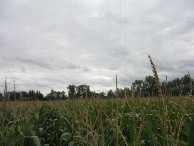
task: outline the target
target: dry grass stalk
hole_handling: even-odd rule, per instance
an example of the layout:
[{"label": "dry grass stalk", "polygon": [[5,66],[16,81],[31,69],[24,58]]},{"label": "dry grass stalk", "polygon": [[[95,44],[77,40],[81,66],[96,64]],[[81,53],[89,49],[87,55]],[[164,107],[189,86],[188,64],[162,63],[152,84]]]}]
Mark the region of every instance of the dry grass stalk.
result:
[{"label": "dry grass stalk", "polygon": [[152,70],[154,74],[155,80],[157,84],[159,93],[162,98],[162,92],[159,80],[158,76],[157,71],[154,64],[150,55],[148,55],[149,60],[150,58],[151,67],[152,65]]},{"label": "dry grass stalk", "polygon": [[102,112],[103,111],[102,108],[103,110],[101,103],[100,105],[100,124],[102,137],[103,145],[105,144],[105,138],[104,140],[105,135],[104,134],[104,129],[103,125]]},{"label": "dry grass stalk", "polygon": [[165,86],[164,84],[165,88],[165,96],[167,99],[167,75],[166,77]]},{"label": "dry grass stalk", "polygon": [[[171,124],[169,115],[167,114],[168,128],[169,126],[170,132],[172,135],[172,131],[173,129],[172,124]],[[171,143],[173,141],[174,143],[174,137],[171,137]]]},{"label": "dry grass stalk", "polygon": [[[117,117],[118,117],[119,113],[118,113],[118,86],[117,86],[117,74],[116,74],[116,98],[117,98],[116,103],[117,104],[117,107],[116,107],[117,109],[116,110],[117,110]],[[117,137],[116,137],[117,138],[117,142],[118,142],[118,131],[117,131]],[[118,126],[118,120],[117,121],[116,124]],[[117,118],[118,119],[118,118]]]},{"label": "dry grass stalk", "polygon": [[149,130],[152,135],[155,139],[158,145],[161,146],[161,145],[158,140],[155,134],[152,130],[149,125],[145,123],[146,126]]},{"label": "dry grass stalk", "polygon": [[[189,72],[190,82],[190,89],[189,98],[190,96],[189,100],[191,100],[189,102],[191,108],[192,105],[192,91],[193,93],[192,88],[192,79],[190,74]],[[192,108],[191,111],[192,113]]]},{"label": "dry grass stalk", "polygon": [[116,125],[117,130],[120,134],[126,146],[127,144],[128,146],[126,139],[126,138],[122,133],[122,132],[119,127],[120,126]]},{"label": "dry grass stalk", "polygon": [[180,120],[180,115],[182,108],[181,107],[182,95],[184,90],[183,77],[181,80],[181,93],[179,95],[178,107],[177,118],[176,117],[177,121],[176,122],[175,127],[171,135],[173,135],[171,137],[172,145],[174,145],[175,134],[177,129],[178,123],[182,122]]},{"label": "dry grass stalk", "polygon": [[[118,121],[119,117],[118,116],[116,120],[112,119],[110,119],[108,115],[103,111],[104,112],[106,117],[108,117],[107,120],[107,122],[111,123],[111,125],[115,125],[115,126],[117,130],[118,133],[117,134],[115,137],[116,138],[118,138],[118,134],[119,132],[126,146],[127,144],[128,146],[126,139],[127,138],[123,135],[121,130],[123,129],[120,130],[120,127],[116,124],[118,123],[115,124],[115,121]],[[110,143],[107,145],[110,145],[111,141]],[[122,120],[122,117],[121,118]]]},{"label": "dry grass stalk", "polygon": [[90,115],[89,117],[89,119],[90,123],[89,121],[90,127],[90,131],[93,141],[94,143],[95,141],[95,146],[97,144],[96,141],[95,136],[94,138],[95,133],[93,123]]},{"label": "dry grass stalk", "polygon": [[132,101],[133,107],[132,106],[133,110],[133,124],[134,138],[134,142],[136,139],[136,119],[135,106],[135,102],[134,97],[135,99],[134,90],[134,89],[136,82],[132,85],[134,86],[131,86],[132,97]]},{"label": "dry grass stalk", "polygon": [[176,145],[174,146],[177,146],[179,141],[180,132],[182,131],[182,126],[184,114],[182,114],[181,118],[180,118],[178,130],[176,142]]},{"label": "dry grass stalk", "polygon": [[[87,133],[89,133],[89,127],[88,124],[89,126],[88,122],[89,124],[88,119],[89,108],[89,104],[88,107],[86,111],[86,115],[85,119],[86,125]],[[89,140],[87,135],[87,142]]]},{"label": "dry grass stalk", "polygon": [[[168,118],[167,106],[166,101],[167,103],[167,99],[166,97],[164,101],[164,98],[162,98],[162,106],[163,116],[163,120],[164,132],[167,137],[168,133],[168,123],[169,123],[167,119],[168,119],[167,116]],[[154,64],[150,55],[148,55],[149,60],[150,58],[151,67],[152,65],[152,70],[154,74],[155,79],[158,89],[158,91],[160,95],[160,97],[164,97],[163,96],[160,83],[159,80],[159,79],[156,68]],[[167,81],[167,76],[166,79]]]},{"label": "dry grass stalk", "polygon": [[141,122],[143,123],[141,123],[139,131],[137,140],[136,145],[138,146],[140,142],[141,135],[143,130],[143,128],[145,125],[145,113],[146,111],[145,106],[142,112],[142,117]]}]

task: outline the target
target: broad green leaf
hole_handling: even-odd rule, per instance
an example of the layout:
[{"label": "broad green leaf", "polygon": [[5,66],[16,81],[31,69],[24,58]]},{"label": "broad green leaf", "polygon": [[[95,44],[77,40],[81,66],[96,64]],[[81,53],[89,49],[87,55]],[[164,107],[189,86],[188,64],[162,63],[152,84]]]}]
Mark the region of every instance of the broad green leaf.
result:
[{"label": "broad green leaf", "polygon": [[24,145],[29,146],[41,146],[40,139],[39,140],[38,136],[26,136],[24,139]]},{"label": "broad green leaf", "polygon": [[192,122],[190,127],[189,138],[189,146],[192,146],[194,143],[194,113],[192,116]]}]

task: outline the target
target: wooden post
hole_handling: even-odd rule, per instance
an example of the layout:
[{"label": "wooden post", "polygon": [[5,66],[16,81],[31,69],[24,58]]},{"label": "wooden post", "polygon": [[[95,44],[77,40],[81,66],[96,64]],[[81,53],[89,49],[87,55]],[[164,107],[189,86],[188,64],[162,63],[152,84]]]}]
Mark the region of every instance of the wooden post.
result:
[{"label": "wooden post", "polygon": [[6,78],[5,80],[5,84],[4,95],[3,105],[3,109],[5,112],[7,98],[7,87]]},{"label": "wooden post", "polygon": [[116,98],[118,98],[118,93],[117,80],[117,73],[116,75]]},{"label": "wooden post", "polygon": [[14,101],[16,101],[16,97],[15,86],[15,81],[13,79],[14,85]]}]

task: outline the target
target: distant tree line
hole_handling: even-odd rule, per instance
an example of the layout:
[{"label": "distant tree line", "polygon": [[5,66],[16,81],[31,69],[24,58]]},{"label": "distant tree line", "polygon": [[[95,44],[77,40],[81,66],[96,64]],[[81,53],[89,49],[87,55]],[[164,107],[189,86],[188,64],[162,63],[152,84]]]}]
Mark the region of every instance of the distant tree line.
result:
[{"label": "distant tree line", "polygon": [[[147,76],[146,75],[145,80],[137,80],[132,84],[135,84],[135,89],[134,87],[135,95],[138,96],[142,97],[153,96],[157,96],[159,95],[158,90],[157,83],[156,85],[155,78],[152,76]],[[182,89],[181,84],[181,79],[177,78],[169,81],[164,81],[161,83],[161,87],[163,94],[163,95],[172,96],[179,96],[180,93]],[[194,83],[193,79],[191,79],[189,75],[186,75],[182,78],[183,82],[183,95],[188,95],[188,94],[191,90],[191,84],[192,86],[192,94],[194,94]]]},{"label": "distant tree line", "polygon": [[47,97],[46,95],[44,99],[47,100],[65,100],[67,98],[65,94],[65,91],[54,91],[53,88],[49,94],[47,94]]},{"label": "distant tree line", "polygon": [[[70,85],[67,87],[68,93],[68,95],[66,95],[65,91],[55,91],[52,89],[50,93],[45,96],[39,91],[30,90],[29,92],[24,91],[18,92],[7,92],[6,95],[7,99],[11,101],[18,100],[16,101],[23,100],[28,101],[28,100],[32,101],[41,100],[64,100],[68,98],[70,99],[87,98],[116,98],[118,95],[118,98],[123,98],[131,96],[131,91],[132,90],[127,87],[126,86],[123,90],[122,88],[117,88],[117,91],[109,90],[105,95],[105,92],[100,92],[96,93],[95,91],[90,91],[90,86],[86,85],[77,85],[79,86],[74,85]],[[159,95],[157,85],[153,76],[146,76],[144,80],[137,80],[133,83],[134,87],[134,92],[136,97],[140,97],[157,96]],[[181,79],[177,78],[172,80],[166,82],[166,81],[161,82],[161,86],[163,94],[163,95],[172,96],[178,96],[180,93],[182,89],[181,84]],[[191,82],[192,84],[192,94],[194,94],[194,82],[192,78],[191,80],[189,75],[186,75],[182,78],[184,87],[183,90],[183,95],[188,95],[188,94],[191,90]],[[0,101],[3,100],[4,95],[0,92]]]},{"label": "distant tree line", "polygon": [[[117,96],[116,91],[118,94],[118,98],[123,98],[131,96],[131,89],[130,89],[127,87],[123,88],[125,89],[119,88],[117,88],[117,91],[109,90],[106,95],[104,92],[101,92],[97,93],[90,91],[89,85],[81,85],[77,86],[73,85],[70,85],[67,87],[68,91],[68,97],[72,99],[75,98],[93,98],[91,97],[100,98],[114,98]],[[133,86],[135,83],[134,90],[135,96],[142,97],[155,96],[159,96],[158,89],[154,76],[146,76],[144,80],[138,80],[134,81]],[[165,81],[161,82],[161,86],[163,94],[163,95],[172,96],[179,96],[180,93],[182,89],[181,84],[181,79],[177,78],[169,81]],[[191,90],[190,85],[192,82],[192,94],[194,94],[194,82],[192,78],[191,80],[189,75],[185,75],[182,79],[184,88],[183,89],[183,95],[188,95],[188,94]]]},{"label": "distant tree line", "polygon": [[[13,92],[15,91],[9,92],[6,93],[7,99],[7,100],[14,101],[24,101],[22,100],[26,101],[30,101],[28,100],[33,101],[40,100],[44,100],[44,98],[43,94],[39,91],[30,90],[29,92],[24,91],[18,92]],[[0,95],[0,100],[3,100],[3,96],[1,92]]]},{"label": "distant tree line", "polygon": [[98,92],[98,93],[94,91],[92,91],[90,90],[90,86],[86,85],[77,85],[79,86],[73,85],[69,85],[67,88],[68,92],[68,96],[70,99],[85,98],[105,98],[107,97],[105,93],[106,92],[101,91],[103,92]]},{"label": "distant tree line", "polygon": [[[55,91],[52,89],[50,93],[45,96],[39,91],[30,90],[29,92],[24,91],[18,92],[13,92],[15,91],[9,92],[6,93],[7,100],[14,101],[29,101],[46,100],[61,100],[59,99],[63,100],[67,98],[66,94],[65,96],[65,91]],[[3,100],[3,96],[4,97],[2,93],[0,93],[0,101]]]}]

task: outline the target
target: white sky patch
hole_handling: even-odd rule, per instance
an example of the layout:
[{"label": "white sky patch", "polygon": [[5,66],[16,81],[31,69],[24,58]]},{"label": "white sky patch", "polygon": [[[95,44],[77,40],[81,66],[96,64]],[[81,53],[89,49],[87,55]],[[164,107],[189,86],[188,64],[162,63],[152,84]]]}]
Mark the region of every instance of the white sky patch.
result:
[{"label": "white sky patch", "polygon": [[129,87],[134,80],[139,79],[143,79],[148,75],[152,75],[151,68],[147,55],[150,54],[158,70],[160,80],[164,80],[167,74],[169,80],[174,78],[181,77],[189,71],[192,77],[194,77],[194,26],[194,2],[191,0],[179,0],[165,1],[155,0],[147,1],[138,0],[122,1],[112,0],[108,1],[100,0],[81,0],[83,1],[61,0],[44,0],[40,1],[36,0],[13,0],[0,0],[0,73],[1,77],[0,82],[0,92],[3,92],[4,79],[6,75],[8,80],[8,90],[13,91],[13,79],[16,82],[17,90],[24,90],[29,91],[30,89],[42,91],[45,95],[52,89],[61,91],[62,90],[66,91],[69,84],[81,85],[79,84],[88,84],[94,90],[107,91],[109,88],[115,90],[115,75],[118,74],[118,83],[121,88],[124,85]]}]

